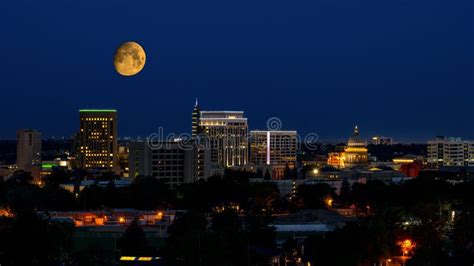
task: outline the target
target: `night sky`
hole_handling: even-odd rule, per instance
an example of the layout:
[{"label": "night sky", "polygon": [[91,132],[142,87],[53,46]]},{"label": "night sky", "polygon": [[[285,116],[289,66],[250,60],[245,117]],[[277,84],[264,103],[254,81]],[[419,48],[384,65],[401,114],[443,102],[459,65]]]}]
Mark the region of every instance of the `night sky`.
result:
[{"label": "night sky", "polygon": [[[124,1],[16,0],[3,2],[0,11],[0,46],[1,50],[0,79],[0,138],[14,138],[17,128],[37,128],[47,136],[70,136],[78,130],[78,108],[115,108],[119,110],[119,136],[146,136],[162,125],[166,132],[189,132],[191,125],[191,113],[196,95],[205,110],[245,110],[251,129],[264,129],[267,118],[277,116],[283,121],[284,129],[296,129],[302,133],[316,132],[322,141],[337,140],[348,137],[357,123],[364,138],[376,134],[390,136],[403,141],[421,141],[437,135],[457,136],[474,139],[474,2],[469,0],[213,0]],[[122,77],[115,72],[112,61],[115,50],[121,43],[130,40],[138,41],[145,49],[148,57],[144,71],[134,77]]]}]

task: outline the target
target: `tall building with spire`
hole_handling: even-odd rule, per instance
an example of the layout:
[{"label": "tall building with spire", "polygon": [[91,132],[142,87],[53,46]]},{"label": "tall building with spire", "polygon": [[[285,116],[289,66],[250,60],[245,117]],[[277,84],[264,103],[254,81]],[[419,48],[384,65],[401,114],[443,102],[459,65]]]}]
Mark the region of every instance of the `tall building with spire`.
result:
[{"label": "tall building with spire", "polygon": [[247,164],[249,155],[248,148],[248,124],[243,111],[200,111],[199,125],[203,132],[207,137],[211,150],[211,162],[220,167],[226,167],[243,166]]},{"label": "tall building with spire", "polygon": [[226,167],[243,166],[247,164],[249,159],[248,144],[248,128],[247,119],[243,115],[243,111],[201,111],[198,102],[197,98],[193,109],[192,118],[192,138],[197,140],[202,145],[209,146],[211,153],[211,162],[214,167]]},{"label": "tall building with spire", "polygon": [[198,102],[198,98],[196,98],[196,101],[193,109],[192,116],[192,138],[194,138],[202,132],[200,125],[200,108]]}]

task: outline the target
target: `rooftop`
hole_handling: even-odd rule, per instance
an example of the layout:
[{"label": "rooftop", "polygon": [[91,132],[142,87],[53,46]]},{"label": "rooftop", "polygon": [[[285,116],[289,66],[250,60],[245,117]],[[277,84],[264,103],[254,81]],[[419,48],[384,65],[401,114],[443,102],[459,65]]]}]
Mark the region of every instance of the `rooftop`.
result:
[{"label": "rooftop", "polygon": [[109,113],[112,112],[117,112],[117,110],[115,109],[80,109],[79,112],[96,112],[94,113],[101,112]]}]

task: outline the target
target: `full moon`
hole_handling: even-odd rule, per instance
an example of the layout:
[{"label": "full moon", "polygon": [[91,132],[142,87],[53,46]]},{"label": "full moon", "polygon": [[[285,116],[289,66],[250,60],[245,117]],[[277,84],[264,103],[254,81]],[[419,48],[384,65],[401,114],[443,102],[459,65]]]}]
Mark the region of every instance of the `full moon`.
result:
[{"label": "full moon", "polygon": [[125,42],[118,48],[115,54],[114,59],[114,67],[118,73],[124,76],[132,76],[138,74],[144,67],[146,59],[146,55],[144,50],[138,43],[134,42]]}]

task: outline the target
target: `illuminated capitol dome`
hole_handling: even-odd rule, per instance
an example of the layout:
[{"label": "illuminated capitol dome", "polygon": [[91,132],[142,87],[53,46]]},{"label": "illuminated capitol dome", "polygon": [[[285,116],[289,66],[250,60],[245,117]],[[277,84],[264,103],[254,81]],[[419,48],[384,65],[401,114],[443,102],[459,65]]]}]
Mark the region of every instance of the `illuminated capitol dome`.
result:
[{"label": "illuminated capitol dome", "polygon": [[353,135],[348,139],[348,141],[347,146],[352,147],[366,147],[367,143],[367,142],[362,139],[359,134],[359,131],[358,126],[355,126]]},{"label": "illuminated capitol dome", "polygon": [[347,146],[345,147],[343,152],[334,152],[329,154],[328,159],[328,164],[335,167],[340,168],[365,167],[368,163],[368,157],[367,142],[361,138],[359,134],[359,130],[357,126],[355,126],[353,135],[348,139]]},{"label": "illuminated capitol dome", "polygon": [[359,134],[359,130],[357,126],[355,126],[353,135],[348,140],[347,146],[344,150],[344,163],[345,167],[357,167],[366,166],[368,163],[368,151],[366,147],[367,145],[366,141],[361,138]]}]

